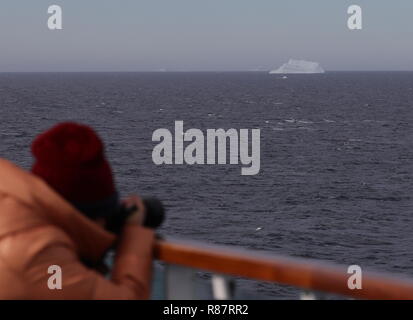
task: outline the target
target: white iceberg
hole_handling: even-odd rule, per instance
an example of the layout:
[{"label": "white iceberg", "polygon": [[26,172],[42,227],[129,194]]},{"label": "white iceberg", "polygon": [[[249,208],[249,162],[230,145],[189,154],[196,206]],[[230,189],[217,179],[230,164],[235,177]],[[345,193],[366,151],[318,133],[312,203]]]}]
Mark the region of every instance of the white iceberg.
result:
[{"label": "white iceberg", "polygon": [[298,60],[290,59],[287,63],[283,64],[279,69],[273,70],[268,73],[273,74],[292,74],[294,73],[299,74],[303,74],[324,73],[325,72],[323,68],[321,67],[319,63],[302,60]]}]

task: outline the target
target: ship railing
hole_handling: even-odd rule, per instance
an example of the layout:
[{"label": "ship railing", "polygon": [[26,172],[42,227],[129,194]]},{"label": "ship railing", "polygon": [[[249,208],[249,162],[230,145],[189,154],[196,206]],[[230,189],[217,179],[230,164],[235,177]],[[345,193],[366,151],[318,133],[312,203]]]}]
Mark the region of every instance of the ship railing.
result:
[{"label": "ship railing", "polygon": [[396,300],[402,300],[413,299],[413,279],[386,273],[369,272],[362,269],[360,286],[356,287],[350,284],[352,275],[349,271],[348,266],[331,264],[326,262],[309,259],[282,256],[260,251],[206,244],[194,241],[188,241],[168,238],[157,241],[155,247],[155,258],[165,265],[164,280],[164,299],[196,299],[195,290],[195,276],[200,270],[211,274],[211,289],[215,300],[231,300],[234,296],[234,278],[243,278],[274,283],[296,287],[302,289],[301,299],[315,299],[322,298],[325,293],[353,299]]}]

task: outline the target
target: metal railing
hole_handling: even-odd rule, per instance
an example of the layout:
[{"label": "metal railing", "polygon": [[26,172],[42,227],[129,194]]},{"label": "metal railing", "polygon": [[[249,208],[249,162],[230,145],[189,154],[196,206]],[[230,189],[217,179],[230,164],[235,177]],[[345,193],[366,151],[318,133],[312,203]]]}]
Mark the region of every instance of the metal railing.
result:
[{"label": "metal railing", "polygon": [[[166,298],[181,299],[192,299],[194,287],[193,288],[195,270],[201,270],[213,273],[212,280],[212,290],[216,299],[232,299],[232,284],[227,276],[247,278],[260,281],[267,281],[301,288],[306,292],[322,292],[359,299],[413,299],[413,280],[390,274],[362,271],[362,289],[349,289],[348,281],[351,274],[347,274],[347,266],[336,265],[308,259],[284,257],[268,253],[222,246],[204,244],[199,242],[168,239],[156,241],[155,250],[155,258],[166,263]],[[303,298],[313,298],[315,295],[307,294]]]}]

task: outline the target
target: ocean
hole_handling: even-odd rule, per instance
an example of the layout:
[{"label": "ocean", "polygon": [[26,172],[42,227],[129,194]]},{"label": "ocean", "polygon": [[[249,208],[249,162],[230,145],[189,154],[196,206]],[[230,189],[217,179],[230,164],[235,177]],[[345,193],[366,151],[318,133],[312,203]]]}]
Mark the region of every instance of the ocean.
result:
[{"label": "ocean", "polygon": [[[258,72],[160,73],[0,73],[0,155],[29,170],[32,160],[30,143],[37,134],[60,121],[76,121],[92,125],[105,141],[107,154],[112,165],[118,187],[123,195],[136,192],[145,196],[155,196],[161,199],[167,208],[167,219],[159,232],[165,235],[214,243],[269,251],[276,254],[325,260],[348,265],[356,264],[366,269],[394,272],[413,277],[413,193],[412,168],[413,72],[329,72],[324,74],[279,76]],[[257,176],[241,176],[239,165],[172,165],[156,166],[152,160],[152,133],[159,128],[173,129],[175,120],[184,120],[184,129],[261,129],[261,170]],[[298,292],[289,287],[241,280],[240,287],[274,298],[295,298]]]}]

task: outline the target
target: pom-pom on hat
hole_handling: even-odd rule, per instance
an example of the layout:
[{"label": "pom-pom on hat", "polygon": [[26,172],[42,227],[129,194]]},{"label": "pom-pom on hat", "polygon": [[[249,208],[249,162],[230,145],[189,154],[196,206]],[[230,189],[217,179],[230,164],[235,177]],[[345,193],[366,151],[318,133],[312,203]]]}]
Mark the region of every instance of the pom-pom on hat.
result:
[{"label": "pom-pom on hat", "polygon": [[70,122],[61,123],[41,134],[35,139],[32,145],[32,152],[35,158],[35,162],[32,168],[32,172],[43,179],[64,198],[90,217],[105,216],[108,210],[117,205],[117,195],[110,165],[105,158],[103,143],[96,133],[88,126]]}]

